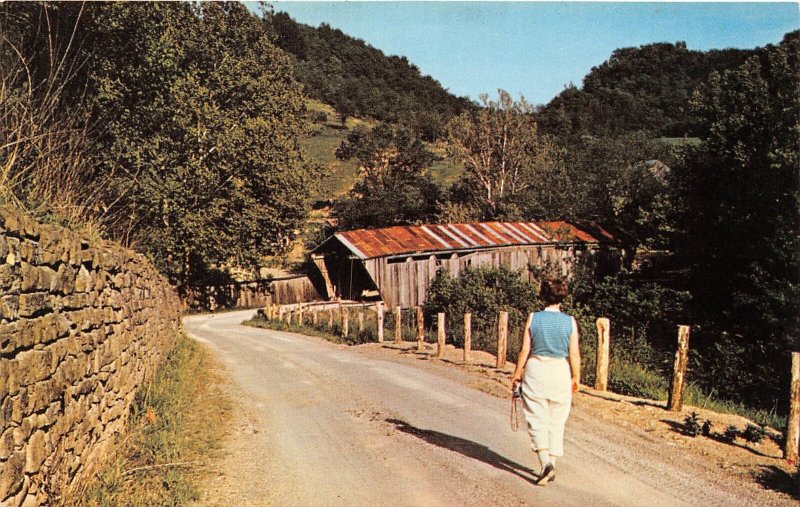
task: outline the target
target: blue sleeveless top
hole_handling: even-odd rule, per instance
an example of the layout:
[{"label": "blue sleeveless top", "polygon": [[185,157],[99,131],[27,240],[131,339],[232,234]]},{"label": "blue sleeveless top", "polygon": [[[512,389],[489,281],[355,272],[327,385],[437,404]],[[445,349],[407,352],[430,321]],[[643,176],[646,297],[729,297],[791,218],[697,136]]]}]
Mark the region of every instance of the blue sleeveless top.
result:
[{"label": "blue sleeveless top", "polygon": [[553,311],[540,311],[533,314],[530,330],[531,334],[531,355],[560,358],[568,356],[570,337],[573,330],[572,317],[564,313]]}]

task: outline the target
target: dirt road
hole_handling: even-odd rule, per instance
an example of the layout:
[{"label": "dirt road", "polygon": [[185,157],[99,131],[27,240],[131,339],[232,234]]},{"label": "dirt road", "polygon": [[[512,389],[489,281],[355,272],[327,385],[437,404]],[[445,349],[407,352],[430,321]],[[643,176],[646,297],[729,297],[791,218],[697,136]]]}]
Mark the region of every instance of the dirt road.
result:
[{"label": "dirt road", "polygon": [[209,482],[203,505],[352,506],[392,505],[399,506],[625,505],[668,506],[687,505],[784,504],[784,500],[768,493],[734,485],[711,474],[701,474],[675,451],[664,453],[665,442],[596,419],[577,402],[567,427],[566,456],[559,463],[557,481],[543,488],[532,483],[534,458],[525,431],[510,432],[508,400],[491,396],[454,377],[453,369],[408,355],[368,353],[317,338],[239,326],[252,311],[186,318],[185,325],[190,335],[203,342],[225,363],[243,408],[217,477]]}]

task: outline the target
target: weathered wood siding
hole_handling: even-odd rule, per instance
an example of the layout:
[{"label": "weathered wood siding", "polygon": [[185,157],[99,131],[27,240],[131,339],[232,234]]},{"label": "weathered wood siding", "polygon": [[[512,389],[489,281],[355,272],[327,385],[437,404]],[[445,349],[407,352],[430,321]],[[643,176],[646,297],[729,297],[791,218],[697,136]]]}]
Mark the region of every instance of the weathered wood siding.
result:
[{"label": "weathered wood siding", "polygon": [[364,266],[379,289],[380,295],[388,307],[411,307],[424,304],[426,295],[431,282],[440,268],[445,269],[453,278],[468,267],[486,267],[497,268],[502,266],[515,270],[522,270],[525,276],[532,277],[528,270],[528,266],[543,266],[548,263],[560,270],[562,276],[568,276],[571,272],[575,257],[575,248],[571,246],[537,245],[535,246],[518,246],[468,253],[457,253],[445,252],[440,254],[399,258],[380,257],[364,261]]},{"label": "weathered wood siding", "polygon": [[272,297],[271,302],[274,304],[289,304],[314,301],[319,301],[323,299],[312,282],[306,275],[290,278],[273,280],[270,285],[270,290]]},{"label": "weathered wood siding", "polygon": [[288,304],[313,301],[319,301],[324,299],[319,293],[309,277],[302,275],[282,279],[245,282],[216,286],[192,287],[183,289],[180,294],[184,307],[196,311],[215,311],[219,309],[250,308],[264,307],[269,304]]}]

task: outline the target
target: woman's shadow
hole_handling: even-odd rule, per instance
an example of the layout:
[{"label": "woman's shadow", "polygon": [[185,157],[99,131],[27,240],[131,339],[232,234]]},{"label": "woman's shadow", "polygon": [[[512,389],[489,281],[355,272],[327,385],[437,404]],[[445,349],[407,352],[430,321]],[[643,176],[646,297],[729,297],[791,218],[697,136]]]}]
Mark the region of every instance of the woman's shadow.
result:
[{"label": "woman's shadow", "polygon": [[537,476],[530,468],[525,467],[502,456],[493,451],[486,446],[458,437],[436,431],[417,428],[401,420],[390,418],[385,421],[392,424],[399,430],[414,436],[428,443],[456,452],[473,459],[481,461],[501,470],[510,472],[530,482],[535,484]]}]

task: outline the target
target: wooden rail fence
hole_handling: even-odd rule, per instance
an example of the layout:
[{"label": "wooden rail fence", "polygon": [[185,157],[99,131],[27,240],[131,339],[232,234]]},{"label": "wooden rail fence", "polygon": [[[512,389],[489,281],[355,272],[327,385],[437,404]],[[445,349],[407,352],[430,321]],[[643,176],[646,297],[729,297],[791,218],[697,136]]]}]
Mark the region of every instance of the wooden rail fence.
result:
[{"label": "wooden rail fence", "polygon": [[[359,334],[367,330],[365,312],[374,312],[377,342],[384,343],[384,303],[369,304],[357,303],[328,303],[320,302],[309,304],[270,305],[258,311],[268,320],[284,321],[290,325],[295,321],[301,326],[310,320],[316,327],[320,321],[320,314],[327,313],[327,329],[334,329],[334,324],[338,319],[340,335],[348,338],[351,309],[356,311]],[[787,423],[784,455],[789,464],[797,464],[800,433],[800,352],[793,352],[790,391],[790,411]],[[682,325],[678,327],[677,345],[666,409],[681,412],[685,393],[689,346],[690,326]],[[611,321],[607,318],[598,318],[596,322],[597,332],[597,351],[594,389],[607,392],[609,372],[609,355],[611,336]],[[507,356],[509,315],[507,311],[499,311],[497,318],[497,343],[496,368],[505,369]],[[463,318],[463,361],[466,365],[471,360],[472,338],[472,313],[464,313]],[[425,350],[425,332],[423,311],[421,307],[413,307],[416,346],[419,351]],[[437,313],[437,341],[435,357],[442,359],[447,339],[445,313]],[[402,326],[403,322],[401,306],[393,307],[394,321],[394,344],[403,343]]]}]

